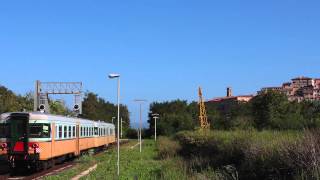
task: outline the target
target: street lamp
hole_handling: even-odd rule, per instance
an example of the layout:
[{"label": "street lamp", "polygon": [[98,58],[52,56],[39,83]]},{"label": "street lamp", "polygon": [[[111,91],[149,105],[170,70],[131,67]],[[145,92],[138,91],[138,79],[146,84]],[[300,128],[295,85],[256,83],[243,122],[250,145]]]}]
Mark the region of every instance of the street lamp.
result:
[{"label": "street lamp", "polygon": [[142,104],[145,102],[147,102],[147,100],[137,99],[133,101],[135,101],[135,102],[139,103],[140,107],[140,121],[139,134],[140,148],[140,154],[142,151],[142,143],[141,136],[142,122]]},{"label": "street lamp", "polygon": [[117,125],[117,151],[118,155],[117,162],[117,173],[119,177],[120,173],[120,150],[119,133],[119,125],[120,109],[120,74],[109,74],[109,76],[107,76],[111,79],[115,79],[116,78],[118,80],[117,85],[118,85],[117,90],[117,100],[118,108]]},{"label": "street lamp", "polygon": [[157,119],[159,118],[159,114],[152,114],[153,117],[155,122],[155,128],[154,126],[155,130],[155,142],[157,139]]},{"label": "street lamp", "polygon": [[120,134],[122,140],[122,138],[123,133],[122,126],[123,120],[121,116],[121,136]]},{"label": "street lamp", "polygon": [[114,124],[114,119],[117,117],[112,117],[112,124]]}]

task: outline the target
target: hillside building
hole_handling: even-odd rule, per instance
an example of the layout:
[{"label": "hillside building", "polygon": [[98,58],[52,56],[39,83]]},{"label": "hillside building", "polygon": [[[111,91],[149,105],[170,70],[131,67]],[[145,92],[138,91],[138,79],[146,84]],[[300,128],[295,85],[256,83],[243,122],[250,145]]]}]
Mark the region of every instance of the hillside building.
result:
[{"label": "hillside building", "polygon": [[265,87],[261,89],[258,93],[259,94],[264,93],[270,91],[275,91],[283,93],[287,95],[290,101],[294,101],[296,100],[300,102],[300,101],[305,100],[320,100],[320,79],[315,79],[307,77],[300,77],[294,78],[289,82],[283,83],[282,86],[278,87]]}]

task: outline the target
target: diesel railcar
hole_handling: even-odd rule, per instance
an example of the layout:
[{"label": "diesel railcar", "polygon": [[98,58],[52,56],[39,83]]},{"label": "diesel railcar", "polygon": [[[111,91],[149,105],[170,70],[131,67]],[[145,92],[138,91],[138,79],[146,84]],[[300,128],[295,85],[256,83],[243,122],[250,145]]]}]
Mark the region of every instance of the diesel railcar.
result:
[{"label": "diesel railcar", "polygon": [[7,159],[12,169],[19,166],[26,166],[30,168],[43,169],[53,166],[57,162],[72,157],[76,157],[89,150],[102,149],[115,142],[115,126],[112,124],[99,121],[95,121],[77,118],[46,114],[39,112],[33,112],[29,113],[21,112],[16,113],[6,113],[1,115],[0,126],[0,154]]}]

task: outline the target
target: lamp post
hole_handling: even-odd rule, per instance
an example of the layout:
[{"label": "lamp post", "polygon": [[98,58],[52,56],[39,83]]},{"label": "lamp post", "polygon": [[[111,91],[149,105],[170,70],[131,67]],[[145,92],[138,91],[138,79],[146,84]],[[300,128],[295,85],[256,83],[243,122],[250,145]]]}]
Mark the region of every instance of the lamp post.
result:
[{"label": "lamp post", "polygon": [[115,77],[118,81],[117,84],[118,87],[117,88],[117,101],[118,107],[117,124],[117,156],[118,154],[117,163],[117,174],[119,177],[120,173],[120,144],[119,139],[120,141],[119,136],[119,125],[120,109],[120,74],[109,74],[109,78],[111,79],[115,79]]},{"label": "lamp post", "polygon": [[153,117],[155,122],[155,128],[154,126],[155,136],[155,142],[157,139],[157,119],[159,119],[159,114],[152,114]]},{"label": "lamp post", "polygon": [[117,117],[112,117],[112,124],[114,124],[114,119]]},{"label": "lamp post", "polygon": [[121,135],[120,136],[122,140],[122,137],[123,133],[122,126],[123,121],[121,116]]},{"label": "lamp post", "polygon": [[147,102],[147,100],[137,99],[133,101],[135,101],[135,102],[139,103],[140,107],[140,121],[139,125],[140,123],[139,128],[139,134],[140,148],[140,154],[142,151],[142,141],[141,136],[142,132],[141,134],[142,124],[142,104],[145,102]]}]

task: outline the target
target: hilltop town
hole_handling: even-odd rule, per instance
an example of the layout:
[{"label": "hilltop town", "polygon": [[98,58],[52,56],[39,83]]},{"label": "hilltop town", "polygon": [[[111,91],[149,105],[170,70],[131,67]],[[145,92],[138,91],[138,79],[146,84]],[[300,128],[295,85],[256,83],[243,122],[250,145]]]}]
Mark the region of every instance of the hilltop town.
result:
[{"label": "hilltop town", "polygon": [[[313,78],[301,76],[302,77],[297,77],[290,80],[292,81],[283,83],[282,86],[269,87],[265,87],[261,88],[261,90],[257,92],[258,95],[270,91],[274,91],[278,92],[283,93],[288,97],[289,101],[296,101],[300,102],[304,100],[320,100],[320,78]],[[233,96],[231,87],[227,87],[227,92],[225,97],[219,97],[208,100],[207,102],[212,103],[222,103],[238,101],[239,102],[248,102],[255,96],[257,96],[255,94],[245,95],[241,95]]]}]

